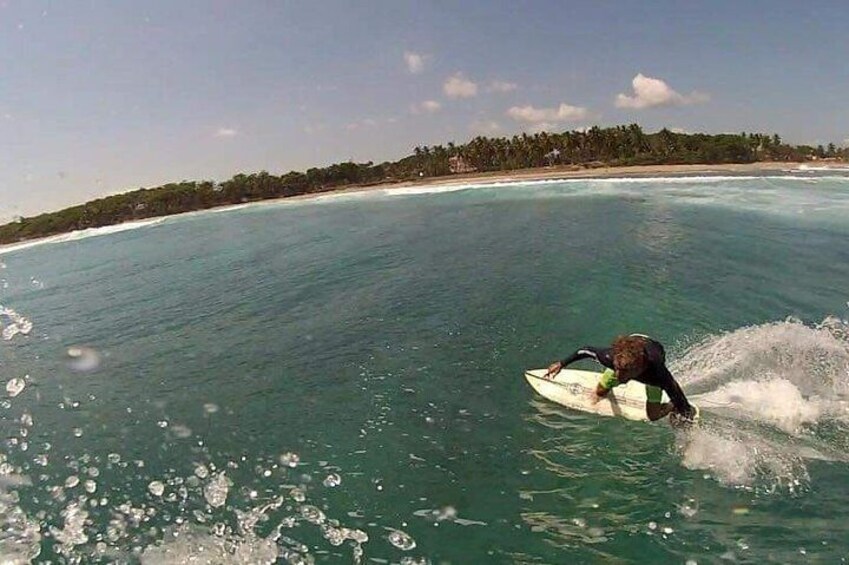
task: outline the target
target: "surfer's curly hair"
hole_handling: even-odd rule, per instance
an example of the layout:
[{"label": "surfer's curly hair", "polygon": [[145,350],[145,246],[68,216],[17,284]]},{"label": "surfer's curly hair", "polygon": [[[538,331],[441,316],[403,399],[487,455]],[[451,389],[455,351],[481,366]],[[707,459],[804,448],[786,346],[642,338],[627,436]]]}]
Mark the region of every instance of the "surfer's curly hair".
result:
[{"label": "surfer's curly hair", "polygon": [[631,372],[640,372],[646,368],[648,362],[645,350],[645,339],[638,336],[618,336],[614,341],[612,345],[613,359],[614,365],[617,370]]}]

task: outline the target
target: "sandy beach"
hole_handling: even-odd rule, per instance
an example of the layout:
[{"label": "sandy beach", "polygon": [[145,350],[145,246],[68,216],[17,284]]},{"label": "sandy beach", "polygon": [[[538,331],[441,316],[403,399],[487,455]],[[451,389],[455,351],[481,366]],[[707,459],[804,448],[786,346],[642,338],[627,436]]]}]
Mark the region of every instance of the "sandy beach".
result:
[{"label": "sandy beach", "polygon": [[741,164],[652,165],[638,166],[610,166],[588,167],[573,165],[480,173],[469,173],[427,178],[411,181],[350,186],[329,191],[298,196],[289,198],[307,199],[332,192],[344,192],[424,186],[455,185],[459,184],[523,182],[539,180],[610,178],[705,174],[703,175],[784,173],[796,171],[805,172],[803,166],[833,166],[836,171],[848,172],[846,162],[829,162],[828,165],[809,162],[786,162],[761,162]]},{"label": "sandy beach", "polygon": [[647,176],[658,176],[688,174],[717,174],[730,173],[739,174],[744,173],[759,174],[771,172],[777,173],[797,170],[802,165],[810,165],[810,163],[792,162],[759,162],[744,164],[719,164],[621,166],[616,167],[606,166],[588,168],[579,166],[564,166],[517,170],[518,171],[461,174],[435,178],[406,184],[434,184],[463,183],[483,181],[501,182],[580,178],[632,177]]}]

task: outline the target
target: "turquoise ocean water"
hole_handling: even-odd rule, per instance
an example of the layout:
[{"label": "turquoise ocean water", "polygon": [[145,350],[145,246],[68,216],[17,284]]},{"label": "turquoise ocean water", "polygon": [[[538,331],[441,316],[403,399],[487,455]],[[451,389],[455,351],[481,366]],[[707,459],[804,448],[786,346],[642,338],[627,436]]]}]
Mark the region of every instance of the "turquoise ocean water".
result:
[{"label": "turquoise ocean water", "polygon": [[[0,378],[6,389],[0,409],[0,553],[8,562],[101,563],[682,563],[845,562],[849,557],[849,205],[849,177],[831,172],[795,172],[783,176],[616,179],[390,190],[247,206],[74,235],[0,255]],[[690,432],[567,411],[534,395],[522,371],[546,365],[585,344],[604,345],[619,333],[649,333],[666,344],[672,370],[704,411],[704,426]]]}]

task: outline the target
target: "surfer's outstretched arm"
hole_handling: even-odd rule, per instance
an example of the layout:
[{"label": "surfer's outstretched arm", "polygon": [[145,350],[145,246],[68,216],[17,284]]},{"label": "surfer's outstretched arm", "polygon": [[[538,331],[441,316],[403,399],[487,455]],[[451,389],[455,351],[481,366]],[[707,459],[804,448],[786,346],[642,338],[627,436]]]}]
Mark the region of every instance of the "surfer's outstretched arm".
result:
[{"label": "surfer's outstretched arm", "polygon": [[607,367],[612,368],[612,362],[608,349],[590,346],[586,346],[580,348],[568,357],[556,362],[549,366],[546,376],[550,378],[555,376],[565,367],[580,360],[587,359],[592,359]]},{"label": "surfer's outstretched arm", "polygon": [[692,405],[690,404],[680,386],[668,370],[665,365],[660,365],[657,370],[660,381],[660,387],[666,392],[670,399],[674,411],[684,418],[692,419],[696,412]]}]

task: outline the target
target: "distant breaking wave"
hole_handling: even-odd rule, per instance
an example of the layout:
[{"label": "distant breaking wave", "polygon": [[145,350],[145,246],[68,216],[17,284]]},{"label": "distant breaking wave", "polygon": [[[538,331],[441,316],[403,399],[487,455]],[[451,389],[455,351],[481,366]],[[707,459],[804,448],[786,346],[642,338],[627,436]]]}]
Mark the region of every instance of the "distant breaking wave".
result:
[{"label": "distant breaking wave", "polygon": [[20,250],[47,244],[81,240],[93,237],[112,234],[137,229],[154,225],[161,223],[166,220],[169,216],[163,216],[144,220],[94,228],[90,228],[22,242],[8,245],[0,246],[0,255]]},{"label": "distant breaking wave", "polygon": [[849,217],[849,175],[776,175],[766,176],[722,175],[543,179],[534,180],[512,179],[484,182],[454,183],[357,190],[342,190],[301,197],[260,201],[208,209],[77,231],[0,247],[0,255],[45,244],[73,241],[156,225],[165,221],[179,221],[209,214],[246,213],[264,209],[322,205],[363,200],[378,200],[401,197],[431,197],[452,193],[484,191],[490,197],[515,199],[591,197],[595,196],[662,199],[681,204],[732,208],[737,210],[810,217]]}]

